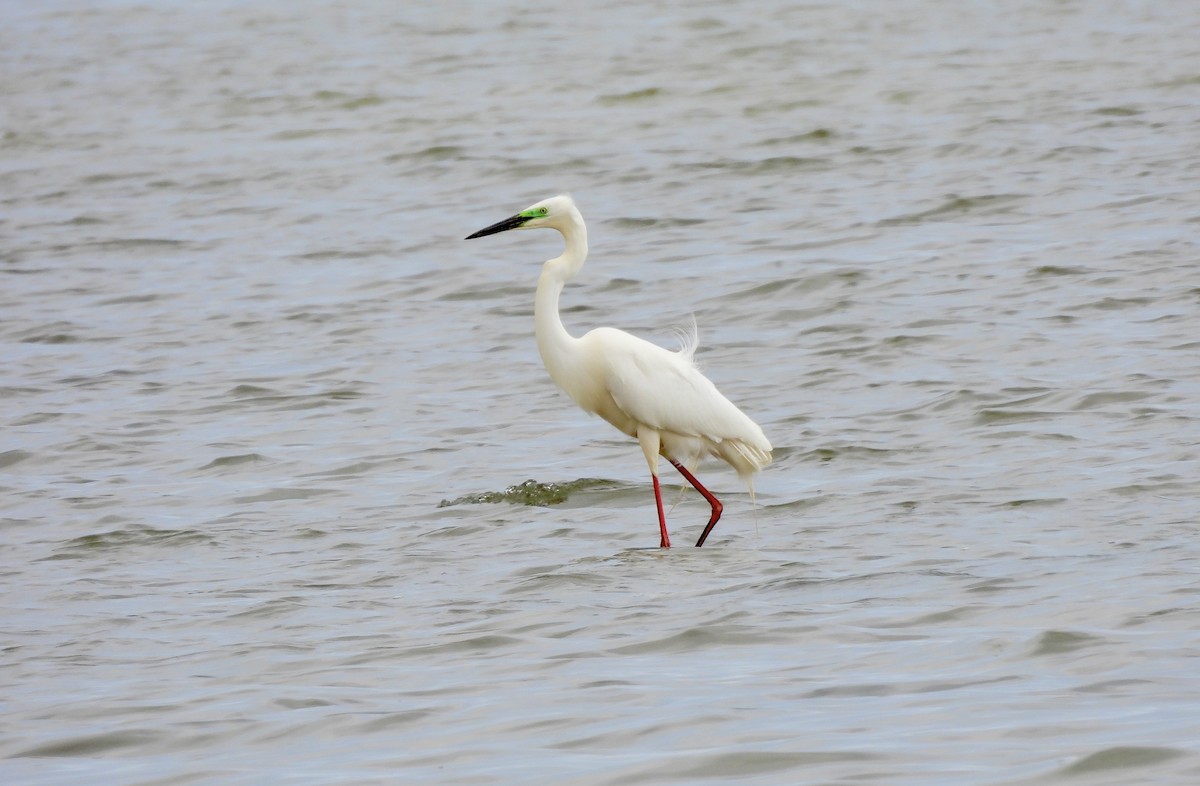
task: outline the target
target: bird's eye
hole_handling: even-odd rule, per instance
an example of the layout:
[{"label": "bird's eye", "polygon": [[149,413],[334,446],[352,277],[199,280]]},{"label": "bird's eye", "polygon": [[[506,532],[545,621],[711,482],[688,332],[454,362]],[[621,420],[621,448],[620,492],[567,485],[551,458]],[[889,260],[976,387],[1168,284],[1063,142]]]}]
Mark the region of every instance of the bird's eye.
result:
[{"label": "bird's eye", "polygon": [[548,208],[544,207],[540,207],[542,208],[539,208],[538,213],[543,216],[547,215],[548,211]]}]

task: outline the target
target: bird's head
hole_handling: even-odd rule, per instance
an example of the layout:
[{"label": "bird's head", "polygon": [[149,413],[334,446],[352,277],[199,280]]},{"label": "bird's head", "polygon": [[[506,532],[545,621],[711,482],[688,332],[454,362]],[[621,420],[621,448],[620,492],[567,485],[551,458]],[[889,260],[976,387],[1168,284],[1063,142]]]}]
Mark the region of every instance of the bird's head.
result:
[{"label": "bird's head", "polygon": [[579,213],[571,197],[564,194],[541,201],[510,217],[469,235],[466,239],[472,239],[486,236],[513,229],[529,229],[547,227],[563,230],[567,224],[578,219]]}]

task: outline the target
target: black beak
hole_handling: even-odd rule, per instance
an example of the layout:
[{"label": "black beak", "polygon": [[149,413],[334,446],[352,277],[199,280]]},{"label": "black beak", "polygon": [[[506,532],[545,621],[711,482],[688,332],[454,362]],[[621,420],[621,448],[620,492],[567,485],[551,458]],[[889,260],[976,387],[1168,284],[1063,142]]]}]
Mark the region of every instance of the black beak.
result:
[{"label": "black beak", "polygon": [[464,239],[472,239],[490,235],[520,227],[529,220],[527,216],[522,216],[518,214],[476,232],[468,236]]}]

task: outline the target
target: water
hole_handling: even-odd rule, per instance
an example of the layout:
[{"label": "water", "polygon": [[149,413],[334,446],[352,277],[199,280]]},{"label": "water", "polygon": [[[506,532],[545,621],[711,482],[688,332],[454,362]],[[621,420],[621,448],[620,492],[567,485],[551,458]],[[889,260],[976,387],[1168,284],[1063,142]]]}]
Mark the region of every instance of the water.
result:
[{"label": "water", "polygon": [[[1200,14],[1192,3],[848,3],[775,8],[739,2],[578,4],[87,3],[64,1],[3,7],[0,181],[4,596],[0,773],[6,784],[571,783],[1191,784],[1200,780],[1198,409]],[[570,328],[616,325],[664,343],[695,313],[707,373],[769,433],[777,461],[757,479],[757,510],[730,470],[709,463],[700,474],[728,504],[708,546],[660,552],[644,465],[637,447],[554,391],[533,349],[531,303],[539,261],[559,251],[552,233],[462,237],[558,190],[572,190],[590,223],[593,258],[563,298]],[[678,544],[698,536],[708,507],[693,493],[669,517]],[[527,481],[555,485],[559,503],[483,502]]]}]

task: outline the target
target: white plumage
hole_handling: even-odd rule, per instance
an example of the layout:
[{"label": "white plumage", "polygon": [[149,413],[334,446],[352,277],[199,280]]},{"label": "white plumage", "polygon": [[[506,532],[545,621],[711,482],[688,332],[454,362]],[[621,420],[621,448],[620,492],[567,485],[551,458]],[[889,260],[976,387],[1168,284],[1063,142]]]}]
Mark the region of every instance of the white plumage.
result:
[{"label": "white plumage", "polygon": [[663,454],[712,505],[710,520],[696,545],[701,546],[721,515],[722,505],[691,473],[705,453],[717,456],[730,464],[744,481],[751,484],[753,474],[770,464],[772,447],[760,427],[723,396],[697,368],[692,358],[697,344],[694,332],[677,353],[613,328],[596,328],[578,339],[570,335],[561,322],[558,304],[563,286],[577,274],[587,257],[587,231],[582,217],[570,196],[560,195],[536,204],[503,221],[472,234],[469,239],[512,229],[554,228],[564,236],[564,253],[544,263],[535,295],[535,333],[539,352],[553,381],[585,411],[598,415],[626,434],[638,439],[650,468],[658,511],[662,547],[670,547],[658,478],[658,456]]}]

